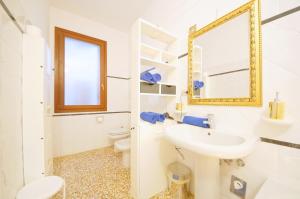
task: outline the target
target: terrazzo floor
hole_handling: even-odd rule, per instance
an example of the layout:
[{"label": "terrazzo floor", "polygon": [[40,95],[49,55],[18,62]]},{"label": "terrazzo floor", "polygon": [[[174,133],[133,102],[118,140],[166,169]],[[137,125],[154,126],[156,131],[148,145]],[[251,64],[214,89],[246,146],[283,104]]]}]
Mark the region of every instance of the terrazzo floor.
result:
[{"label": "terrazzo floor", "polygon": [[[65,179],[66,185],[66,198],[69,199],[129,199],[130,177],[129,169],[123,168],[121,164],[121,153],[115,153],[112,147],[103,148],[95,150],[72,155],[56,158],[54,160],[54,175],[58,175]],[[61,199],[61,193],[56,195],[53,199]]]},{"label": "terrazzo floor", "polygon": [[[115,153],[113,147],[104,148],[76,154],[60,157],[54,159],[54,175],[60,176],[65,179],[66,185],[66,199],[130,199],[130,174],[129,169],[123,168],[121,164],[122,154],[120,153]],[[178,188],[174,185],[170,189],[154,196],[150,199],[178,199],[174,194]],[[62,199],[62,193],[58,193],[53,199]],[[193,198],[192,196],[188,198]]]}]

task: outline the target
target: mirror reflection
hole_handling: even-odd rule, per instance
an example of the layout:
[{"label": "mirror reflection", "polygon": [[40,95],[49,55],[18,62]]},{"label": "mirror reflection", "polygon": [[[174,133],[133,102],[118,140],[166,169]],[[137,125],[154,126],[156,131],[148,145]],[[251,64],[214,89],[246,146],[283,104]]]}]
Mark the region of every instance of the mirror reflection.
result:
[{"label": "mirror reflection", "polygon": [[248,11],[244,13],[205,33],[200,35],[193,40],[192,59],[192,66],[193,98],[250,98],[250,25],[249,27],[250,12]]}]

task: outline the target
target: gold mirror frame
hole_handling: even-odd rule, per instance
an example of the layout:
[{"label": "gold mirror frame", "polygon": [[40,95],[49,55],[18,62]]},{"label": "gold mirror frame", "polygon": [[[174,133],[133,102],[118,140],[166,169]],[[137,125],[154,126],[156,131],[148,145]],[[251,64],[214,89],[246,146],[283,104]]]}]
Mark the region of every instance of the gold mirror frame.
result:
[{"label": "gold mirror frame", "polygon": [[[192,105],[214,105],[237,106],[262,106],[262,73],[261,32],[260,0],[252,0],[233,11],[200,29],[196,31],[196,26],[193,26],[190,28],[188,40],[188,103]],[[193,65],[192,67],[193,59],[193,40],[199,36],[211,30],[244,13],[248,11],[250,12],[249,26],[250,26],[250,98],[213,98],[199,99],[193,98],[193,84],[192,75]]]}]

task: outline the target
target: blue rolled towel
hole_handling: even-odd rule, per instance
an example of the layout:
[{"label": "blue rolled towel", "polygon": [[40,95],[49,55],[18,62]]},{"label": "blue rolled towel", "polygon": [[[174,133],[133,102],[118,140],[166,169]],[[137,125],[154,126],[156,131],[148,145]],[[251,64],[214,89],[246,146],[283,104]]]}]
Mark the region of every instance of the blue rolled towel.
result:
[{"label": "blue rolled towel", "polygon": [[144,72],[142,73],[141,74],[140,79],[151,83],[156,83],[153,81],[153,77],[151,73],[149,72]]},{"label": "blue rolled towel", "polygon": [[156,83],[161,80],[161,75],[157,73],[153,74],[152,75],[149,71],[153,70],[156,68],[154,67],[152,68],[151,68],[145,71],[140,74],[140,79],[146,81],[150,83]]},{"label": "blue rolled towel", "polygon": [[208,124],[204,122],[209,120],[206,118],[202,118],[190,116],[184,116],[183,121],[183,123],[192,125],[201,127],[205,128],[209,128],[209,124]]},{"label": "blue rolled towel", "polygon": [[164,122],[165,118],[166,117],[162,114],[151,112],[142,112],[140,115],[141,119],[143,120],[151,123],[154,124],[159,121],[160,122]]},{"label": "blue rolled towel", "polygon": [[205,82],[196,80],[193,82],[194,86],[194,90],[196,90],[202,88],[204,85],[204,83]]},{"label": "blue rolled towel", "polygon": [[152,73],[152,78],[155,83],[161,80],[161,75],[157,73],[153,74]]}]

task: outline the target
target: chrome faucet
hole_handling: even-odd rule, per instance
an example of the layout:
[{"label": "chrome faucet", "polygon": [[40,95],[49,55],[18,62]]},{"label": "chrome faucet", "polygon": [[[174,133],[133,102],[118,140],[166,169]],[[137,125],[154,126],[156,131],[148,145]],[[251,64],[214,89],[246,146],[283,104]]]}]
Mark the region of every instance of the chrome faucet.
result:
[{"label": "chrome faucet", "polygon": [[207,114],[207,121],[208,119],[207,124],[209,125],[209,129],[214,130],[215,128],[215,115],[213,114]]}]

